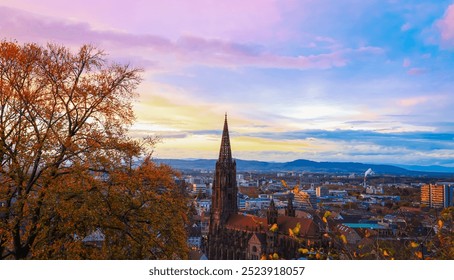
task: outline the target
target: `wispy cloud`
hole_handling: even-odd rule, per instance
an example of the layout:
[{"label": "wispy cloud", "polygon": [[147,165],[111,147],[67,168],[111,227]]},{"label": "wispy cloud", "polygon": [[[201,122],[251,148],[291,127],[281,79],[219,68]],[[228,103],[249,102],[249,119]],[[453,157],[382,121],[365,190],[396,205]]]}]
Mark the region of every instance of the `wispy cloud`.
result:
[{"label": "wispy cloud", "polygon": [[426,103],[431,102],[437,102],[442,100],[445,98],[442,96],[413,96],[415,97],[406,98],[398,100],[397,103],[399,106],[406,107],[410,107],[419,106]]},{"label": "wispy cloud", "polygon": [[337,130],[333,131],[321,130],[304,130],[300,131],[274,132],[250,134],[256,137],[260,137],[274,139],[287,139],[291,140],[302,139],[321,139],[333,141],[342,140],[346,141],[371,143],[386,146],[391,146],[408,147],[409,144],[414,144],[413,148],[419,147],[418,145],[424,145],[428,148],[431,143],[439,149],[446,148],[454,148],[454,133],[421,132],[385,133],[361,130]]},{"label": "wispy cloud", "polygon": [[452,47],[454,46],[454,4],[452,4],[446,10],[444,15],[441,19],[436,22],[436,26],[439,30],[441,36],[442,44],[447,46]]},{"label": "wispy cloud", "polygon": [[[221,67],[255,67],[293,69],[324,69],[344,66],[358,55],[380,54],[384,51],[380,48],[368,46],[356,48],[346,48],[314,55],[281,55],[268,51],[262,46],[252,45],[219,39],[210,39],[194,36],[183,36],[174,41],[162,36],[125,33],[120,31],[104,30],[95,30],[89,24],[76,22],[58,20],[51,18],[42,18],[34,14],[4,7],[0,7],[0,30],[2,30],[3,36],[22,41],[35,41],[43,43],[49,41],[61,42],[76,45],[87,43],[108,47],[123,48],[127,50],[136,50],[140,48],[142,52],[158,55],[165,55],[164,61],[185,65],[205,65]],[[156,66],[157,62],[144,60],[140,62],[144,66]]]},{"label": "wispy cloud", "polygon": [[415,67],[410,69],[406,72],[410,75],[420,75],[425,73],[426,71],[426,69],[425,68],[421,68]]},{"label": "wispy cloud", "polygon": [[405,32],[411,29],[412,28],[411,24],[407,22],[408,23],[403,24],[400,29],[401,31]]},{"label": "wispy cloud", "polygon": [[[454,157],[454,133],[430,133],[424,132],[402,133],[379,133],[367,131],[333,131],[313,130],[311,131],[277,132],[242,134],[233,131],[231,138],[235,158],[262,160],[287,161],[302,158],[320,161],[347,161],[370,162],[371,157],[377,162],[414,164],[416,162],[423,165],[444,164],[451,164]],[[194,154],[183,148],[188,146],[196,152],[199,158],[216,158],[219,145],[221,131],[217,133],[203,136],[203,133],[192,132],[183,139],[177,139],[171,138],[158,145],[158,151],[159,157],[174,157],[177,149],[179,157],[193,157]]]}]

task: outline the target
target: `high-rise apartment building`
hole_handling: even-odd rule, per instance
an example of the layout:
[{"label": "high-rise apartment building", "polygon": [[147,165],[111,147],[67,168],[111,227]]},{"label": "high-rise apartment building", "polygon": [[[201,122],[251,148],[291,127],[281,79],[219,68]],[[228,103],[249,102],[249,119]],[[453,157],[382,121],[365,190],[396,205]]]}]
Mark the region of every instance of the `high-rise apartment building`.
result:
[{"label": "high-rise apartment building", "polygon": [[316,196],[319,197],[324,197],[329,195],[329,189],[325,186],[320,186],[316,188]]},{"label": "high-rise apartment building", "polygon": [[426,184],[421,187],[421,206],[433,208],[445,208],[450,206],[454,206],[454,198],[453,200],[454,192],[454,183],[448,182],[440,182],[435,184]]}]

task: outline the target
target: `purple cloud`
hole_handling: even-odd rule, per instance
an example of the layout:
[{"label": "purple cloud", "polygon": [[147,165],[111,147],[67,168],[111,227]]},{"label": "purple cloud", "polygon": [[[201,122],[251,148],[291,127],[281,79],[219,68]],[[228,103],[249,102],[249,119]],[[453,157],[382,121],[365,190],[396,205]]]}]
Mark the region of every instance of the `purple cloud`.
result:
[{"label": "purple cloud", "polygon": [[426,69],[422,68],[412,68],[408,70],[407,73],[407,74],[412,75],[420,75],[425,73],[426,71]]},{"label": "purple cloud", "polygon": [[[157,66],[156,61],[149,61],[146,57],[163,56],[162,60],[166,61],[170,60],[182,66],[195,65],[205,65],[223,67],[250,67],[273,68],[302,69],[322,69],[345,66],[351,58],[360,53],[376,54],[380,53],[382,49],[371,47],[363,47],[356,49],[344,49],[332,50],[322,54],[285,56],[272,53],[259,46],[217,39],[209,39],[193,36],[182,36],[177,40],[173,41],[161,36],[145,34],[138,35],[119,31],[103,30],[95,30],[88,24],[44,18],[36,15],[15,9],[0,7],[0,30],[7,39],[16,39],[20,41],[32,41],[41,43],[54,42],[72,45],[79,45],[85,43],[90,43],[107,49],[117,55],[124,56],[134,50],[139,65],[146,66]],[[141,59],[137,58],[137,51],[142,52]]]}]

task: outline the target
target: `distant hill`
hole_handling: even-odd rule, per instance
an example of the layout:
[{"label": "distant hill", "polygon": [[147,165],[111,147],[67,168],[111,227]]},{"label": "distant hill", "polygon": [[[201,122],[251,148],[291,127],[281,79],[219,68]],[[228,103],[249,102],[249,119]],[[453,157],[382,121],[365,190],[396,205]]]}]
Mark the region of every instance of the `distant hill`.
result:
[{"label": "distant hill", "polygon": [[[352,162],[318,162],[300,159],[294,161],[281,163],[277,162],[268,162],[236,159],[238,171],[243,172],[247,171],[260,172],[294,171],[299,172],[328,173],[355,173],[359,174],[364,173],[369,167],[373,170],[375,174],[403,175],[412,176],[439,176],[454,175],[454,170],[446,169],[448,170],[440,172],[438,169],[428,170],[421,169],[417,170],[410,170],[405,168],[392,165],[376,164],[368,164]],[[199,169],[210,170],[214,170],[216,161],[211,159],[155,159],[155,162],[167,164],[176,169],[185,170],[194,170]]]},{"label": "distant hill", "polygon": [[428,166],[410,165],[395,165],[397,166],[405,169],[415,171],[430,172],[453,173],[454,175],[454,167],[447,167],[435,165]]}]

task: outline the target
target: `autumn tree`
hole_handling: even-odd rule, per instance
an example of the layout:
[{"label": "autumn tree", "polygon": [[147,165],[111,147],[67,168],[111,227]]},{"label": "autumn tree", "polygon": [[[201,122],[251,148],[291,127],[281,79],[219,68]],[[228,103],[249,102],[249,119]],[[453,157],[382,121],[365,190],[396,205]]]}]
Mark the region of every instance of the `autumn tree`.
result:
[{"label": "autumn tree", "polygon": [[450,260],[454,259],[454,206],[450,206],[442,210],[438,218],[436,223],[437,233],[427,245],[433,254],[432,259]]},{"label": "autumn tree", "polygon": [[[144,143],[152,144],[153,140],[141,141],[130,139],[127,135],[128,128],[134,120],[132,105],[135,90],[140,81],[140,70],[127,66],[107,63],[103,52],[91,46],[84,45],[75,53],[64,47],[53,45],[41,46],[34,44],[20,45],[14,42],[2,41],[0,45],[0,206],[0,259],[49,258],[116,258],[185,258],[185,250],[176,247],[184,245],[185,202],[173,180],[174,172],[167,167],[156,165],[146,157]],[[86,242],[86,237],[95,232],[102,234],[104,241],[97,245]],[[133,160],[145,155],[145,161],[138,166],[133,165]]]}]

